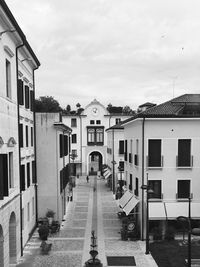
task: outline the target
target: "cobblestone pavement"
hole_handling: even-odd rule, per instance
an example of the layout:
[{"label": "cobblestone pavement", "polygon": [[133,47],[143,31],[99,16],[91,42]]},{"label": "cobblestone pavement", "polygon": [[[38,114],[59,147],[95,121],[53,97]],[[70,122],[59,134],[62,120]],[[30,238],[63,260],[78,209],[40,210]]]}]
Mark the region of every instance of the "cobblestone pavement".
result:
[{"label": "cobblestone pavement", "polygon": [[83,267],[85,262],[90,258],[89,251],[90,251],[91,235],[92,228],[95,227],[95,235],[97,235],[98,247],[98,257],[101,261],[104,267],[108,266],[107,263],[107,256],[134,256],[137,267],[158,267],[150,255],[145,255],[145,243],[141,241],[122,241],[120,234],[121,222],[117,216],[117,212],[119,209],[116,202],[113,197],[112,193],[106,185],[104,179],[97,179],[97,197],[96,210],[94,213],[93,200],[94,192],[93,190],[95,177],[90,177],[89,183],[87,183],[85,177],[80,177],[74,190],[73,201],[68,203],[65,219],[59,233],[48,238],[48,242],[52,244],[52,248],[48,255],[40,255],[40,247],[41,241],[38,237],[37,229],[30,240],[27,244],[24,250],[24,255],[20,260],[16,267]]}]

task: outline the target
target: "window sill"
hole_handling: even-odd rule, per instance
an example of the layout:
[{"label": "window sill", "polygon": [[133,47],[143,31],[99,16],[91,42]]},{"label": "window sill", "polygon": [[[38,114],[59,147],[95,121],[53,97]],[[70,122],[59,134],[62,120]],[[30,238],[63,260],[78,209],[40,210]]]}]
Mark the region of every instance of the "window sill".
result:
[{"label": "window sill", "polygon": [[192,169],[194,167],[192,166],[176,166],[176,169]]},{"label": "window sill", "polygon": [[161,198],[151,198],[150,197],[149,202],[163,202],[163,199]]},{"label": "window sill", "polygon": [[163,166],[154,167],[148,166],[147,169],[152,170],[150,169],[155,170],[162,170],[163,168]]},{"label": "window sill", "polygon": [[177,198],[176,201],[179,202],[188,202],[188,198]]}]

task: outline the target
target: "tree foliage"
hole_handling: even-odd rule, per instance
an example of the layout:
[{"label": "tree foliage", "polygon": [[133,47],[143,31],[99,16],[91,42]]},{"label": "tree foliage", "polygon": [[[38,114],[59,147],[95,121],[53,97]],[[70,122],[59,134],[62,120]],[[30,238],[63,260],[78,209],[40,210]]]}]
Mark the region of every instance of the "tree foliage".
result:
[{"label": "tree foliage", "polygon": [[61,109],[59,102],[56,100],[51,96],[42,96],[40,97],[38,98],[40,99],[35,99],[35,111],[38,112],[57,112],[62,111],[62,107]]},{"label": "tree foliage", "polygon": [[127,105],[123,107],[119,106],[113,106],[110,102],[107,107],[108,112],[110,113],[123,114],[130,115],[134,115],[135,113],[135,111],[133,110],[128,106]]}]

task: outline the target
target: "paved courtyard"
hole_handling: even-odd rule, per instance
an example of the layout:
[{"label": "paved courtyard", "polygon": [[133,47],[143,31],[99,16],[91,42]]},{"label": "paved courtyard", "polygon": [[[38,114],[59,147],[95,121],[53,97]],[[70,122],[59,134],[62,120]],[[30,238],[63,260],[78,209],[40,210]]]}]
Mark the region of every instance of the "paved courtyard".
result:
[{"label": "paved courtyard", "polygon": [[97,179],[94,176],[90,178],[89,183],[87,183],[85,177],[81,177],[77,180],[77,184],[74,190],[73,201],[68,203],[65,219],[61,228],[59,234],[53,235],[48,238],[48,242],[52,244],[52,248],[48,255],[41,255],[40,250],[41,241],[38,237],[37,229],[25,248],[24,255],[20,260],[18,267],[83,267],[85,262],[90,258],[89,254],[91,241],[91,231],[94,230],[97,237],[98,251],[99,252],[98,257],[101,261],[104,267],[108,266],[107,260],[107,256],[134,256],[137,267],[158,267],[150,255],[145,255],[145,242],[139,241],[122,241],[120,236],[121,222],[118,218],[117,213],[119,209],[116,202],[113,197],[112,193],[106,185],[103,179]]}]

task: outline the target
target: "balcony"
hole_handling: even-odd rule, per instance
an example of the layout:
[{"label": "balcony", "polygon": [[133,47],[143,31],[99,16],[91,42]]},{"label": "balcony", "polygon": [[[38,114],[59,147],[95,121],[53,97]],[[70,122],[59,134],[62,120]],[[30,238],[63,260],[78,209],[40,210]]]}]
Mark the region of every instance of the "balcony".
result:
[{"label": "balcony", "polygon": [[156,157],[146,156],[146,164],[148,169],[159,169],[163,168],[164,158],[163,156]]},{"label": "balcony", "polygon": [[189,169],[193,167],[193,156],[191,155],[187,157],[180,156],[176,156],[176,167],[179,169],[185,169],[183,168]]}]

